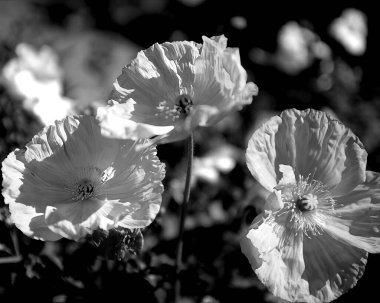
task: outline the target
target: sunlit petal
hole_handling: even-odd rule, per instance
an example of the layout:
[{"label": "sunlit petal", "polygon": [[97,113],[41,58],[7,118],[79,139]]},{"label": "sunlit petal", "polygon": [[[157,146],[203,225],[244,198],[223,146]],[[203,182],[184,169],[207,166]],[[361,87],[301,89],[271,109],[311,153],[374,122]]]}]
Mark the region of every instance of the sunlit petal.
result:
[{"label": "sunlit petal", "polygon": [[[227,39],[223,35],[211,38],[203,37],[203,45],[187,41],[156,44],[145,50],[139,52],[136,58],[125,68],[115,82],[109,101],[111,108],[107,108],[108,114],[104,114],[105,110],[98,111],[98,116],[105,135],[120,138],[127,138],[126,132],[132,138],[147,138],[157,136],[155,140],[160,143],[166,143],[184,139],[198,126],[209,126],[218,122],[232,111],[238,110],[252,102],[252,97],[258,93],[257,86],[251,82],[247,83],[247,74],[240,62],[240,57],[238,49],[227,48]],[[124,107],[116,106],[124,103]]]},{"label": "sunlit petal", "polygon": [[326,230],[330,232],[334,236],[349,244],[365,250],[371,253],[380,253],[380,178],[379,173],[367,172],[367,178],[366,182],[358,186],[351,192],[336,199],[335,216],[327,222]]},{"label": "sunlit petal", "polygon": [[326,232],[317,236],[305,237],[303,243],[304,250],[303,254],[305,265],[305,269],[301,277],[308,281],[310,294],[319,299],[317,302],[329,302],[335,299],[356,285],[357,281],[363,275],[367,260],[367,252],[351,245],[342,243],[330,235]]},{"label": "sunlit petal", "polygon": [[75,117],[70,116],[65,119],[45,128],[28,143],[25,150],[15,150],[2,162],[3,184],[3,195],[16,225],[28,236],[43,240],[56,240],[61,237],[78,240],[98,228],[107,229],[119,226],[143,228],[152,222],[159,210],[163,188],[161,182],[165,174],[164,167],[157,158],[155,146],[147,140],[118,140],[102,136],[100,127],[94,117],[88,116]]},{"label": "sunlit petal", "polygon": [[309,177],[320,181],[327,186],[333,188],[334,195],[339,195],[352,189],[364,180],[367,154],[358,138],[340,122],[323,112],[312,110],[300,111],[293,109],[284,111],[279,117],[273,117],[254,133],[249,142],[247,153],[248,166],[251,172],[266,189],[271,190],[282,177],[279,171],[279,164],[288,165],[294,168],[296,179],[300,176]]}]

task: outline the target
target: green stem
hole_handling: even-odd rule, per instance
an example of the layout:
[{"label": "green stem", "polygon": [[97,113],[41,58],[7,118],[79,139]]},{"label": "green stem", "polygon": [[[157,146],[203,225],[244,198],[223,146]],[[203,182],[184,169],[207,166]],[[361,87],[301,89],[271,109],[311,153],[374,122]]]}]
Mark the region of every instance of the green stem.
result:
[{"label": "green stem", "polygon": [[193,134],[191,133],[188,139],[188,148],[187,155],[188,159],[184,193],[183,197],[183,201],[181,207],[181,211],[179,225],[179,232],[177,246],[176,260],[175,267],[176,271],[175,294],[175,302],[179,302],[180,296],[181,291],[180,274],[182,267],[183,238],[184,231],[185,227],[184,227],[190,195],[190,185],[192,170],[192,166],[194,150],[194,143]]}]

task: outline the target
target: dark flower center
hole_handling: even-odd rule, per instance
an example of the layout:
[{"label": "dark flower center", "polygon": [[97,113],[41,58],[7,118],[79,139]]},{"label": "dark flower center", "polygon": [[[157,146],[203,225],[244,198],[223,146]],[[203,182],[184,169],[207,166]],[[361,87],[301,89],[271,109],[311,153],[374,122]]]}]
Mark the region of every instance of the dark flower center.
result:
[{"label": "dark flower center", "polygon": [[312,194],[308,194],[301,197],[296,200],[296,204],[297,208],[303,212],[306,211],[310,211],[316,209],[318,205],[318,201],[316,196]]},{"label": "dark flower center", "polygon": [[72,198],[74,201],[85,200],[91,198],[94,192],[94,185],[90,183],[90,180],[86,179],[84,179],[75,186],[73,191],[72,194]]},{"label": "dark flower center", "polygon": [[193,102],[189,95],[180,95],[177,99],[175,103],[176,108],[177,112],[181,114],[186,116],[190,114],[193,104]]}]

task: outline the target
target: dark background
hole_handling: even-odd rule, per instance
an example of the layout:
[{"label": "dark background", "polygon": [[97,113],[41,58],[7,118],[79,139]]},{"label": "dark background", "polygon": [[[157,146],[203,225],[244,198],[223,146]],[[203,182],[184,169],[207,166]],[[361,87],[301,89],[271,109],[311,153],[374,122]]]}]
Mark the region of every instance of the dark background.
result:
[{"label": "dark background", "polygon": [[[238,241],[244,225],[250,223],[262,206],[263,200],[260,191],[245,165],[244,154],[248,138],[260,121],[285,109],[294,107],[299,109],[312,108],[331,111],[361,139],[368,152],[368,170],[380,171],[380,85],[378,73],[379,29],[377,10],[362,1],[347,1],[343,4],[316,1],[312,2],[287,3],[270,1],[166,0],[123,1],[119,0],[98,1],[84,0],[55,1],[51,0],[0,1],[0,68],[15,56],[14,49],[19,42],[26,42],[37,48],[45,44],[52,46],[59,55],[64,73],[64,94],[78,102],[78,112],[84,112],[94,99],[105,101],[114,79],[139,50],[147,48],[154,43],[177,40],[190,40],[201,43],[201,37],[224,34],[228,39],[228,47],[239,47],[242,64],[248,72],[249,79],[257,84],[260,91],[252,104],[217,126],[199,131],[196,135],[195,156],[201,158],[217,147],[229,145],[236,149],[233,169],[228,172],[219,172],[218,181],[213,183],[199,177],[193,187],[184,249],[186,267],[182,276],[184,302],[281,302],[270,296],[254,275],[245,257],[241,254]],[[0,263],[0,302],[28,301],[45,302],[111,302],[115,300],[127,302],[169,302],[172,296],[174,276],[173,264],[179,205],[175,195],[182,190],[174,180],[183,181],[185,142],[178,142],[157,147],[160,159],[168,165],[162,211],[153,224],[144,231],[145,245],[141,254],[122,261],[104,261],[98,250],[86,242],[80,244],[65,240],[54,243],[45,243],[25,237],[5,221],[8,215],[4,206],[0,218],[0,257],[15,256],[15,248],[10,236],[12,232],[17,235],[22,258],[19,262]],[[325,75],[330,80],[330,86],[323,90],[316,84],[323,75],[323,59],[314,58],[308,66],[300,69],[297,73],[290,73],[270,61],[265,64],[255,61],[252,55],[256,49],[264,50],[268,56],[275,56],[278,49],[277,35],[281,27],[289,21],[295,21],[313,31],[332,51],[328,60],[335,67]],[[23,108],[22,103],[9,92],[3,82],[0,86],[0,161],[16,147],[22,148],[42,126],[37,118]],[[357,8],[367,16],[368,31],[367,48],[362,56],[350,54],[329,32],[329,25],[346,8]],[[378,272],[380,268],[379,256],[370,255],[365,273],[356,286],[335,302],[357,302],[365,297],[377,302]],[[236,15],[245,19],[247,25],[240,28],[231,21]],[[116,58],[114,50],[121,46],[125,49],[125,60],[123,54]],[[69,63],[77,57],[81,57],[76,65]]]}]

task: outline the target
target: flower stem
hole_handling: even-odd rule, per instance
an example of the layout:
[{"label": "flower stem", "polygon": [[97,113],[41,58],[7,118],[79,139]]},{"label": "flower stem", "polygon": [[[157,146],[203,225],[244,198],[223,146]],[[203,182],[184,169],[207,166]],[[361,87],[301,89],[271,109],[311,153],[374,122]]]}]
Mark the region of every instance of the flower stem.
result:
[{"label": "flower stem", "polygon": [[183,201],[181,207],[181,211],[179,225],[179,230],[177,246],[176,259],[175,268],[176,272],[175,293],[175,302],[179,302],[181,289],[180,277],[179,277],[182,266],[183,237],[185,220],[190,196],[190,185],[192,170],[192,166],[194,150],[194,142],[193,135],[191,132],[188,141],[188,148],[187,155],[188,159],[184,193],[183,197]]},{"label": "flower stem", "polygon": [[18,240],[17,231],[15,226],[12,226],[10,232],[11,238],[15,253],[16,256],[20,256],[20,252]]}]

